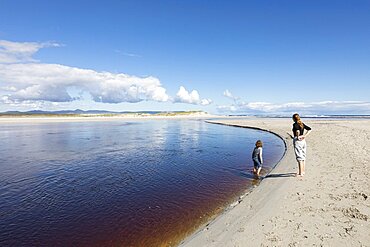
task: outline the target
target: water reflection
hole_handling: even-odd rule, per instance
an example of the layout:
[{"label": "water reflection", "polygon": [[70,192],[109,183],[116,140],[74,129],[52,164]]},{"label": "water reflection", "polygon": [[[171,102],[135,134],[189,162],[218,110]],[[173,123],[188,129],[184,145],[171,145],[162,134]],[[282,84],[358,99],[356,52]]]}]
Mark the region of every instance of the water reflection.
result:
[{"label": "water reflection", "polygon": [[265,168],[269,169],[281,157],[284,145],[280,139],[264,132],[207,124],[201,121],[187,121],[181,120],[167,121],[150,121],[22,124],[3,124],[0,129],[0,233],[0,246],[104,246],[109,245],[132,246],[157,246],[176,242],[215,212],[217,212],[235,196],[259,182],[249,175],[251,166],[249,159],[256,139],[265,140]]}]

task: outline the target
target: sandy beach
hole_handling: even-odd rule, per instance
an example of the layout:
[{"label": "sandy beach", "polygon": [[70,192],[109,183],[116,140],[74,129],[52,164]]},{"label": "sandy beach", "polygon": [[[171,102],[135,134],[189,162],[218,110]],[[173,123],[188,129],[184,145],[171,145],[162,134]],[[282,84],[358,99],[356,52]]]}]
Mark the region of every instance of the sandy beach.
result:
[{"label": "sandy beach", "polygon": [[369,175],[370,153],[370,119],[341,120],[321,119],[304,119],[302,120],[314,130],[307,139],[308,147],[308,155],[306,163],[306,175],[302,178],[295,177],[297,166],[292,146],[291,133],[292,121],[288,119],[251,118],[247,119],[216,121],[224,124],[260,128],[274,132],[284,138],[287,144],[287,151],[285,156],[273,171],[248,195],[237,205],[221,215],[184,241],[180,246],[313,246],[370,246],[370,179]]}]

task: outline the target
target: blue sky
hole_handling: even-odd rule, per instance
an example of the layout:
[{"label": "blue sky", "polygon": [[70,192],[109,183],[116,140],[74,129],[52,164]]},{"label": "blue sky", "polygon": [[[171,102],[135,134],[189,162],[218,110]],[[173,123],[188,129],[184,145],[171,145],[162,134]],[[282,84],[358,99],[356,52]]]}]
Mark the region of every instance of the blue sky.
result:
[{"label": "blue sky", "polygon": [[298,112],[306,114],[370,114],[370,1],[58,1],[34,1],[0,0],[0,111],[15,110],[101,109],[121,111],[132,110],[203,110],[218,114],[274,114]]}]

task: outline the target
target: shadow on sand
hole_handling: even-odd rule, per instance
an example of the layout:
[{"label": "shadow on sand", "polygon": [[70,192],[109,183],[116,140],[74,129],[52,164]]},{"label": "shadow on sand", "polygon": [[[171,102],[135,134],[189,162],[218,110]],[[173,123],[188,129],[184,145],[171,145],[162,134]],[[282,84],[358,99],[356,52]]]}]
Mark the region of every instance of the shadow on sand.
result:
[{"label": "shadow on sand", "polygon": [[277,178],[292,177],[296,177],[296,173],[283,173],[279,174],[270,174],[265,176],[264,178]]}]

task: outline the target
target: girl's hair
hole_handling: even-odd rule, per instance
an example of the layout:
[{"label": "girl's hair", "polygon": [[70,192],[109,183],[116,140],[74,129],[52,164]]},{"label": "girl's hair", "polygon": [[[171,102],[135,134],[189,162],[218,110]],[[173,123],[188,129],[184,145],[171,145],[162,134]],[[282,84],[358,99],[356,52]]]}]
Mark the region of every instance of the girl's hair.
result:
[{"label": "girl's hair", "polygon": [[262,141],[260,140],[258,140],[255,145],[257,146],[255,147],[262,147],[263,145]]},{"label": "girl's hair", "polygon": [[294,121],[295,122],[299,125],[302,130],[304,127],[303,122],[302,122],[298,113],[295,113],[292,117]]}]

